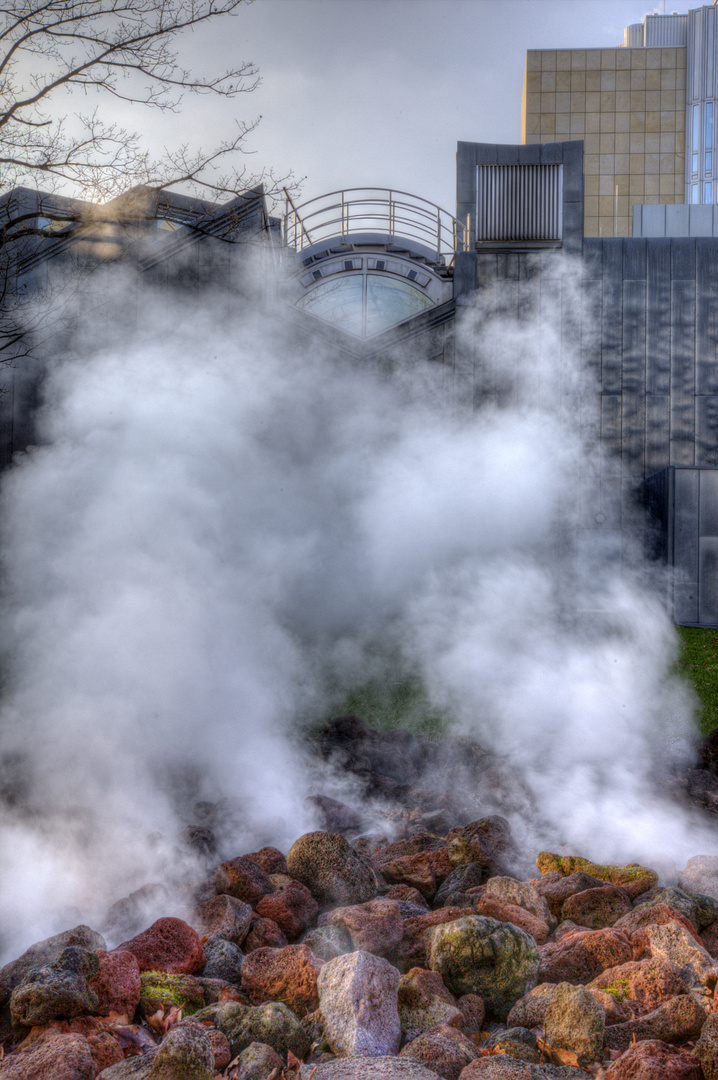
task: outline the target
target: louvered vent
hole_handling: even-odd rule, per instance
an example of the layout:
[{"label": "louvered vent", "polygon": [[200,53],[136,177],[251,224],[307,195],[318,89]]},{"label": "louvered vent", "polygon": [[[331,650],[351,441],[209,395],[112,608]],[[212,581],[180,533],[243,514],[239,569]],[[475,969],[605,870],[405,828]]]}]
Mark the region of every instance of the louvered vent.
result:
[{"label": "louvered vent", "polygon": [[559,241],[562,235],[562,166],[558,164],[527,164],[523,165],[477,165],[477,202],[476,241],[504,241],[508,242],[537,241]]}]

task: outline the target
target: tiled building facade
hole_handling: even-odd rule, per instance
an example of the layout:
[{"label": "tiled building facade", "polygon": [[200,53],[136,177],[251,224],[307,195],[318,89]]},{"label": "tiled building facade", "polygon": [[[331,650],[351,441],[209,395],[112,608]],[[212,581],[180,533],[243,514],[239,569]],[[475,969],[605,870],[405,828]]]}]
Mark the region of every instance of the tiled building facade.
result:
[{"label": "tiled building facade", "polygon": [[631,236],[632,205],[638,203],[683,203],[685,188],[686,84],[686,47],[623,48],[560,50],[532,50],[527,53],[522,112],[522,143],[551,143],[568,139],[584,141],[585,201],[585,236]]}]

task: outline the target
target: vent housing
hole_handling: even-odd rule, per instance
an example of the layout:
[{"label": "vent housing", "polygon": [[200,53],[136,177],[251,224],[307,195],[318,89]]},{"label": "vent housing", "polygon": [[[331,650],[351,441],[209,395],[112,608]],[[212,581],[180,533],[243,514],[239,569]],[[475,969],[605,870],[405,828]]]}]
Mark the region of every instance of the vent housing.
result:
[{"label": "vent housing", "polygon": [[516,164],[512,165],[477,165],[476,245],[499,244],[559,245],[562,239],[563,166],[559,164]]}]

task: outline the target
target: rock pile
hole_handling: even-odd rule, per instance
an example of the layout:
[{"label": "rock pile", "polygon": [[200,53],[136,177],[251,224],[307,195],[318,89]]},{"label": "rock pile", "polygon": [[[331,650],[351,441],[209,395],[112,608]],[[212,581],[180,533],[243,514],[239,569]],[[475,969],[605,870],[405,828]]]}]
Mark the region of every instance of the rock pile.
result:
[{"label": "rock pile", "polygon": [[[312,797],[322,828],[299,837],[286,854],[272,847],[232,855],[191,887],[191,913],[162,917],[112,948],[99,933],[83,925],[38,943],[0,970],[0,1080],[270,1080],[587,1080],[718,1080],[718,858],[694,857],[675,886],[666,887],[649,866],[597,864],[577,855],[535,853],[535,869],[524,872],[528,854],[519,850],[505,816],[473,815],[452,781],[452,770],[472,768],[481,751],[454,751],[401,732],[382,737],[352,717],[330,723],[316,749],[359,778],[368,797],[382,796],[393,831],[387,836],[362,832],[361,813],[325,796]],[[516,802],[527,797],[507,770],[483,757],[481,773]],[[420,787],[432,754],[434,773],[446,781],[439,791]],[[206,853],[216,851],[216,840],[206,823],[198,830]]]}]

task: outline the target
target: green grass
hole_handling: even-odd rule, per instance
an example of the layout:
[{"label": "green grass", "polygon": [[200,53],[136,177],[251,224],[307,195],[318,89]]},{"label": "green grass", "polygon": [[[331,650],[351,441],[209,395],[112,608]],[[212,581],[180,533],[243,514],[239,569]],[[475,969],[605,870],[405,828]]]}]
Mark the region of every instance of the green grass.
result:
[{"label": "green grass", "polygon": [[677,666],[680,673],[685,676],[693,686],[701,702],[702,708],[699,720],[702,734],[706,735],[718,727],[718,630],[686,627],[677,627],[681,643],[681,651]]}]

